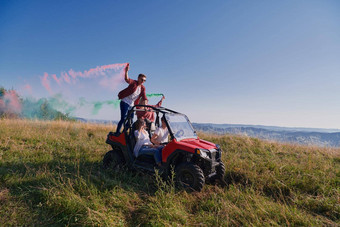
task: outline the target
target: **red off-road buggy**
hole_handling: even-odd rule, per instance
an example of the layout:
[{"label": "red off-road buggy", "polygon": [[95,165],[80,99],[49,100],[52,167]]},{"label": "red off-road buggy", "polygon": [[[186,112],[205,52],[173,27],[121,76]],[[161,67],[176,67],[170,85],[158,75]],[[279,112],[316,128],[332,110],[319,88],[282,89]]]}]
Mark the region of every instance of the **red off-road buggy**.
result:
[{"label": "red off-road buggy", "polygon": [[[118,169],[122,166],[128,166],[134,169],[140,169],[154,173],[156,169],[165,177],[170,176],[173,169],[175,172],[175,181],[178,186],[190,190],[201,191],[205,182],[211,182],[219,178],[223,183],[223,177],[225,173],[225,167],[221,160],[222,151],[219,146],[213,143],[199,139],[190,122],[186,115],[177,112],[166,108],[140,105],[136,105],[129,111],[128,116],[124,123],[124,128],[122,133],[117,136],[114,133],[110,132],[107,137],[106,143],[112,146],[112,150],[106,153],[103,160],[103,165],[105,168]],[[135,125],[133,121],[136,111],[142,111],[139,107],[146,107],[156,115],[155,124],[151,123],[148,127],[150,138],[154,131],[155,127],[160,127],[160,120],[164,115],[169,133],[169,142],[165,144],[162,153],[162,167],[158,167],[155,162],[154,157],[150,155],[141,155],[136,158],[132,152],[136,142],[134,135]]]}]

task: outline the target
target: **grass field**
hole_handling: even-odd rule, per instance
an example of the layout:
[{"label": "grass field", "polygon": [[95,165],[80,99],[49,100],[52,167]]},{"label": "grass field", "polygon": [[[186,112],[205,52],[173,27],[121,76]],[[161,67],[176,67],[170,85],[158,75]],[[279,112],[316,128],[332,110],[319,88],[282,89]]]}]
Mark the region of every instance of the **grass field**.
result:
[{"label": "grass field", "polygon": [[223,158],[226,168],[225,180],[229,183],[228,187],[206,185],[201,193],[189,193],[176,190],[171,182],[166,185],[158,176],[150,176],[137,172],[122,171],[118,172],[105,171],[101,167],[101,161],[104,155],[110,148],[105,142],[107,133],[113,130],[114,126],[97,125],[73,122],[54,121],[50,122],[1,119],[0,124],[0,226],[12,225],[17,226],[62,226],[66,225],[93,226],[193,226],[197,225],[210,226],[268,225],[273,226],[309,226],[324,225],[335,226],[340,224],[340,149],[310,147],[266,142],[256,139],[228,135],[219,136],[200,134],[200,138],[220,144],[224,151]]}]

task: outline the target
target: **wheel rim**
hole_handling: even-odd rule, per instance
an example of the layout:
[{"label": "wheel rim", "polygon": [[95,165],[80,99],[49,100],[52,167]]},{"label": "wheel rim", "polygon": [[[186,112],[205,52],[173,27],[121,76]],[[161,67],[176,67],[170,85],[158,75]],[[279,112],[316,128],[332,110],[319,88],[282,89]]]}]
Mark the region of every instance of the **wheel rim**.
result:
[{"label": "wheel rim", "polygon": [[189,172],[187,171],[183,171],[180,176],[180,180],[179,178],[181,185],[183,185],[185,187],[191,187],[194,183],[195,180],[193,175]]}]

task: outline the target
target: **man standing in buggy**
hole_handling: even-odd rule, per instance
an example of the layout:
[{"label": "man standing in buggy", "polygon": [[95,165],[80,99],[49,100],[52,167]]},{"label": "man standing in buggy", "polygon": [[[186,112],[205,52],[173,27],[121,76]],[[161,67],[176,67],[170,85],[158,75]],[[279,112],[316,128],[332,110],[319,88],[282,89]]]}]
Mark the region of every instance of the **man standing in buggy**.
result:
[{"label": "man standing in buggy", "polygon": [[117,129],[115,134],[117,137],[120,133],[121,128],[127,116],[128,112],[133,106],[133,105],[137,104],[140,98],[147,100],[145,89],[144,85],[143,85],[146,80],[146,76],[143,74],[139,74],[138,79],[139,80],[133,80],[128,77],[129,66],[128,62],[127,65],[125,69],[125,80],[129,85],[128,87],[119,92],[118,96],[121,101],[120,104],[121,118],[117,126]]}]

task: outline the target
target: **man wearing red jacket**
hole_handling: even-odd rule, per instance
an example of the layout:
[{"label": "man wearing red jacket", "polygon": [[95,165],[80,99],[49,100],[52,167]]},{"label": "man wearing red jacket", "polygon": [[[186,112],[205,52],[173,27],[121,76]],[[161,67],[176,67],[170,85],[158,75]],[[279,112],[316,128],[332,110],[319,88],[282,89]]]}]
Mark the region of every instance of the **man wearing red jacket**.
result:
[{"label": "man wearing red jacket", "polygon": [[139,74],[138,79],[139,80],[133,80],[128,77],[129,63],[128,63],[125,69],[125,80],[129,85],[128,87],[123,90],[119,92],[118,96],[121,101],[120,103],[121,117],[121,118],[117,126],[116,135],[119,135],[120,133],[121,128],[127,116],[128,111],[133,107],[133,105],[137,104],[140,98],[147,100],[146,94],[145,92],[145,88],[143,84],[146,80],[146,76],[143,74]]}]

